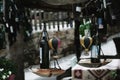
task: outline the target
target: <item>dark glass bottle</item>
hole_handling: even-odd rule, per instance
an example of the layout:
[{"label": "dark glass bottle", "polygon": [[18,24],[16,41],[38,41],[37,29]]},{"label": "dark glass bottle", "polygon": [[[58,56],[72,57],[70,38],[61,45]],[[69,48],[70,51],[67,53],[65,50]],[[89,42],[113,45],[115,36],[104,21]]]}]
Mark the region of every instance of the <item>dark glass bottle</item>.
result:
[{"label": "dark glass bottle", "polygon": [[96,36],[94,36],[93,39],[93,43],[91,49],[91,63],[100,63],[100,60],[98,56],[99,56],[99,49],[100,49],[98,37]]},{"label": "dark glass bottle", "polygon": [[43,69],[48,69],[49,67],[49,52],[48,39],[47,31],[45,30],[43,30],[40,42],[40,68]]},{"label": "dark glass bottle", "polygon": [[4,25],[2,24],[0,24],[0,49],[5,49],[5,32]]}]

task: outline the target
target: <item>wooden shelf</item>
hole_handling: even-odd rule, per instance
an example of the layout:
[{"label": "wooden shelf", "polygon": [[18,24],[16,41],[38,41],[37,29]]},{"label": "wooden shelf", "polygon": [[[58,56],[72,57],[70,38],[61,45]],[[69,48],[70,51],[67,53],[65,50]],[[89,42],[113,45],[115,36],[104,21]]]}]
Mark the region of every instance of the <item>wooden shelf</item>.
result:
[{"label": "wooden shelf", "polygon": [[80,60],[78,64],[84,66],[85,67],[89,67],[94,68],[92,67],[96,68],[107,64],[113,60],[111,59],[107,59],[104,63],[104,59],[99,60],[102,62],[98,63],[91,63],[90,59],[83,59],[85,60]]},{"label": "wooden shelf", "polygon": [[49,77],[62,74],[66,71],[64,70],[55,68],[45,69],[41,69],[35,68],[37,69],[31,69],[33,73],[39,76],[45,77]]}]

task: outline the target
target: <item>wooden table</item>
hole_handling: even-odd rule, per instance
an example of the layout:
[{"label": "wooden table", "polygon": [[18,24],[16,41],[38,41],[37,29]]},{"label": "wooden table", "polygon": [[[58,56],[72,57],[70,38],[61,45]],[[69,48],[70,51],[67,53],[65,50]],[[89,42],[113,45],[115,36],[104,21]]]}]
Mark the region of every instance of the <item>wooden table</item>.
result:
[{"label": "wooden table", "polygon": [[72,69],[72,79],[75,80],[113,80],[114,76],[113,73],[114,73],[118,70],[116,69],[120,69],[120,59],[115,59],[113,60],[109,63],[103,66],[95,68],[91,67],[93,68],[89,67],[86,67],[79,64],[76,64]]}]

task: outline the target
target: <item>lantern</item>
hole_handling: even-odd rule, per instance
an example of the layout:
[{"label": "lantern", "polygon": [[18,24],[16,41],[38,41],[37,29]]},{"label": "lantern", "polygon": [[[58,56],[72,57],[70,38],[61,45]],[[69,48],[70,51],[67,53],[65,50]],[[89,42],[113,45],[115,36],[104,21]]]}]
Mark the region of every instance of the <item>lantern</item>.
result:
[{"label": "lantern", "polygon": [[[57,50],[60,46],[60,39],[55,37],[53,37],[53,38],[48,41],[48,42],[50,49],[54,50],[53,51],[53,55],[54,67],[55,68],[51,69],[54,75],[55,74],[61,74],[61,71],[63,74],[64,70],[62,70],[59,64],[57,59],[60,58],[57,54]],[[58,68],[57,69],[57,67],[58,67]],[[50,72],[51,72],[51,71],[50,70]],[[54,74],[54,72],[55,72],[55,73]]]},{"label": "lantern", "polygon": [[91,45],[92,45],[93,39],[91,37],[87,37],[85,36],[80,39],[80,44],[85,48],[85,52],[88,52]]},{"label": "lantern", "polygon": [[49,47],[55,52],[53,53],[57,53],[57,50],[60,46],[60,39],[53,37],[55,38],[53,38],[48,41]]},{"label": "lantern", "polygon": [[51,50],[52,48],[53,52],[53,58],[57,58],[56,59],[60,57],[58,56],[57,55],[57,50],[60,46],[60,39],[55,37],[54,37],[48,41],[48,43]]}]

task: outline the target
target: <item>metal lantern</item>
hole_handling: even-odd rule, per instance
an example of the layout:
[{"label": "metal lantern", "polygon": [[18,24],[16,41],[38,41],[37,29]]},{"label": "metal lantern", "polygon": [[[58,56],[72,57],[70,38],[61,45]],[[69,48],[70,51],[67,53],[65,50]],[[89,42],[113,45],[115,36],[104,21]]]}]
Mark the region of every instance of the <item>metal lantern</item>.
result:
[{"label": "metal lantern", "polygon": [[60,46],[60,39],[54,37],[48,41],[49,47],[55,52],[53,53],[57,53],[57,50]]},{"label": "metal lantern", "polygon": [[85,36],[80,39],[80,44],[84,47],[86,52],[88,52],[91,45],[92,45],[93,39],[91,37],[87,37]]},{"label": "metal lantern", "polygon": [[54,37],[52,38],[48,41],[48,43],[51,50],[52,48],[53,52],[53,57],[54,59],[58,59],[59,57],[57,54],[57,50],[60,46],[60,39],[55,37]]},{"label": "metal lantern", "polygon": [[57,59],[60,57],[57,55],[57,50],[60,45],[60,40],[58,38],[54,37],[48,41],[48,43],[50,47],[53,51],[53,55],[54,63],[54,68],[56,68],[58,66],[60,70],[62,68],[60,66]]}]

